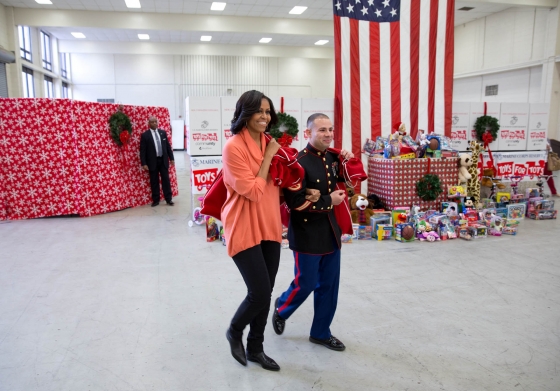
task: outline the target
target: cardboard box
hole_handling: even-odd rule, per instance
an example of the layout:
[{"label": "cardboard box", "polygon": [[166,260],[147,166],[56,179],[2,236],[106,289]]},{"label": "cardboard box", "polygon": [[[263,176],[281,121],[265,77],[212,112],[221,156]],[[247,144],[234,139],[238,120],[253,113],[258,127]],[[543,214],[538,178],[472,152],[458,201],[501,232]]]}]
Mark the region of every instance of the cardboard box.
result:
[{"label": "cardboard box", "polygon": [[527,150],[546,150],[548,133],[549,109],[549,104],[543,103],[538,104],[531,104],[530,106],[528,131]]},{"label": "cardboard box", "polygon": [[466,151],[468,146],[468,134],[470,130],[470,117],[471,111],[470,109],[471,103],[453,102],[452,107],[451,143],[452,148],[459,151]]},{"label": "cardboard box", "polygon": [[231,131],[231,122],[233,118],[235,112],[236,104],[239,98],[231,96],[224,96],[220,98],[221,102],[221,121],[222,143],[222,147],[233,135]]},{"label": "cardboard box", "polygon": [[186,106],[186,118],[185,118],[187,133],[187,153],[191,156],[221,155],[222,151],[222,137],[221,114],[220,97],[187,97],[185,102]]},{"label": "cardboard box", "polygon": [[503,103],[501,107],[501,115],[499,119],[500,128],[498,132],[498,147],[500,151],[522,151],[527,149],[528,130],[529,120],[529,104],[525,103]]},{"label": "cardboard box", "polygon": [[198,157],[190,157],[191,169],[191,189],[193,195],[198,195],[205,194],[207,190],[214,181],[222,167],[222,156],[204,156]]}]

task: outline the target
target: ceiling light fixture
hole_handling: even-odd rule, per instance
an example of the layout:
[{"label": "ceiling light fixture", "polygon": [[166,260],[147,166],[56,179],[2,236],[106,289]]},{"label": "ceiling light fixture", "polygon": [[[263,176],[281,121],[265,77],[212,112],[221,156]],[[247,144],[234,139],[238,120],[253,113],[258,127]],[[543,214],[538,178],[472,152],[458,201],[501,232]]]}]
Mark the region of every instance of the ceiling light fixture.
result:
[{"label": "ceiling light fixture", "polygon": [[261,38],[259,41],[259,43],[268,43],[273,39],[271,38]]},{"label": "ceiling light fixture", "polygon": [[147,34],[138,34],[138,38],[141,40],[149,40],[150,38],[151,37]]},{"label": "ceiling light fixture", "polygon": [[289,14],[301,14],[309,7],[299,6],[294,6],[289,12]]},{"label": "ceiling light fixture", "polygon": [[211,10],[214,11],[222,11],[225,9],[226,5],[226,3],[222,2],[213,2],[211,6]]},{"label": "ceiling light fixture", "polygon": [[35,3],[42,4],[51,4],[52,6],[52,1],[50,0],[34,0],[37,2]]},{"label": "ceiling light fixture", "polygon": [[211,41],[212,37],[213,36],[201,36],[200,40],[203,41]]},{"label": "ceiling light fixture", "polygon": [[70,34],[76,38],[81,38],[79,39],[86,38],[86,36],[82,33],[80,32],[73,32]]},{"label": "ceiling light fixture", "polygon": [[129,8],[141,8],[140,0],[125,0],[126,6]]},{"label": "ceiling light fixture", "polygon": [[324,45],[330,41],[327,40],[320,40],[316,42],[315,41],[315,45]]}]

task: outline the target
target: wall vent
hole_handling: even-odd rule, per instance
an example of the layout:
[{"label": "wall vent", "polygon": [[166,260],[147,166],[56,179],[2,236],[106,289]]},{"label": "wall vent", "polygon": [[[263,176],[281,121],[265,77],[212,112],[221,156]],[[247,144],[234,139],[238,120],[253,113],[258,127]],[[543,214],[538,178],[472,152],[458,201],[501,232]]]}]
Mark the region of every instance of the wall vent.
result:
[{"label": "wall vent", "polygon": [[97,99],[97,102],[100,103],[115,103],[115,100],[113,99]]},{"label": "wall vent", "polygon": [[490,85],[485,87],[485,96],[491,96],[498,95],[498,85]]},{"label": "wall vent", "polygon": [[469,11],[473,9],[474,9],[474,7],[470,7],[464,6],[466,7],[459,8],[458,11]]}]

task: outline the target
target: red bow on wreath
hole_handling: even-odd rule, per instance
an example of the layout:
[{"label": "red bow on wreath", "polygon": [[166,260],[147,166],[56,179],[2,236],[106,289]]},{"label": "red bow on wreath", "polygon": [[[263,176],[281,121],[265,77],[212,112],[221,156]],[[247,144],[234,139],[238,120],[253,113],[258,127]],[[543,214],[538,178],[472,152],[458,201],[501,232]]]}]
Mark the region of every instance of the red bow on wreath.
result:
[{"label": "red bow on wreath", "polygon": [[288,147],[291,145],[293,138],[293,137],[286,133],[285,133],[277,140],[279,144],[283,147]]},{"label": "red bow on wreath", "polygon": [[487,149],[489,145],[493,140],[493,138],[492,134],[488,131],[487,131],[483,134],[482,139],[482,140],[484,144],[484,148]]},{"label": "red bow on wreath", "polygon": [[126,130],[122,130],[119,136],[119,138],[123,145],[125,145],[129,142],[130,138],[130,134]]}]

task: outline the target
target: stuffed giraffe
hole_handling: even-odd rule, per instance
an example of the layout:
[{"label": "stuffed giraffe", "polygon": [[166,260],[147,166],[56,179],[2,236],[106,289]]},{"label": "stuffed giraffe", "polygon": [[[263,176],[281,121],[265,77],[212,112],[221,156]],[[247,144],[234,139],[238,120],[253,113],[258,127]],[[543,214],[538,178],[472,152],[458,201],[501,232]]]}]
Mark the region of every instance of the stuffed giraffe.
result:
[{"label": "stuffed giraffe", "polygon": [[475,205],[477,205],[480,200],[480,193],[481,187],[479,179],[478,170],[478,166],[479,156],[482,151],[483,153],[483,147],[480,143],[475,140],[469,142],[469,149],[472,153],[472,165],[468,168],[468,172],[471,174],[471,178],[467,181],[467,194],[472,197]]}]

